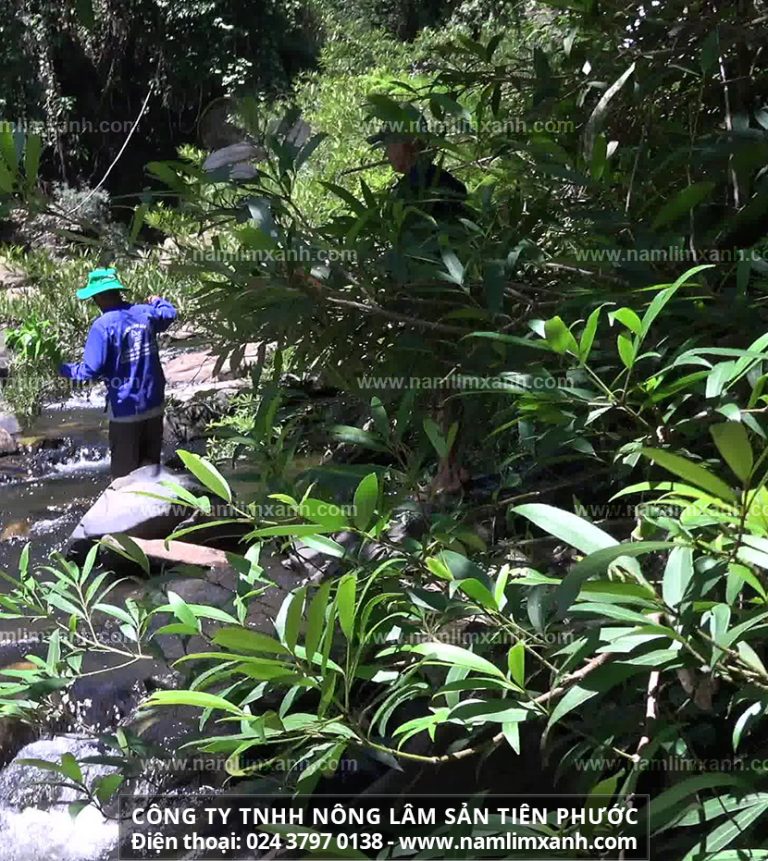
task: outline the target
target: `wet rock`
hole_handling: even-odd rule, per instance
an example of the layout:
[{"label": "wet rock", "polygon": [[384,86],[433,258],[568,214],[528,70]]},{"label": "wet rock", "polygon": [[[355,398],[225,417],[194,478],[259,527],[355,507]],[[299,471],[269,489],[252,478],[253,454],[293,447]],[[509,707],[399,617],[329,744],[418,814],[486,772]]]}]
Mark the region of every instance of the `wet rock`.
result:
[{"label": "wet rock", "polygon": [[116,683],[107,673],[77,679],[71,687],[62,693],[59,702],[60,722],[64,731],[85,734],[96,734],[114,730],[124,719],[134,711],[147,693],[145,685],[139,680],[121,680]]},{"label": "wet rock", "polygon": [[0,765],[4,766],[14,758],[22,748],[32,742],[36,736],[36,732],[30,725],[23,722],[18,717],[8,716],[0,718]]},{"label": "wet rock", "polygon": [[0,456],[17,453],[19,449],[18,443],[12,434],[0,426]]},{"label": "wet rock", "polygon": [[200,453],[204,453],[204,444],[209,423],[220,418],[228,412],[232,391],[220,389],[212,391],[197,392],[186,398],[179,399],[175,396],[167,403],[164,424],[164,446],[166,450],[173,451],[180,447],[191,450],[190,443],[194,441],[203,441],[203,447]]},{"label": "wet rock", "polygon": [[66,552],[73,558],[83,557],[93,543],[108,534],[124,533],[134,537],[150,539],[165,538],[188,514],[188,508],[143,494],[154,494],[169,498],[173,495],[171,490],[163,485],[162,481],[171,481],[192,492],[199,494],[202,490],[195,480],[186,473],[178,473],[160,466],[151,465],[142,467],[124,477],[114,480],[89,509],[74,530],[66,544]]},{"label": "wet rock", "polygon": [[26,521],[14,521],[4,526],[0,534],[0,542],[19,540],[27,537],[30,530],[30,524]]},{"label": "wet rock", "polygon": [[11,364],[11,355],[6,346],[6,330],[4,329],[0,331],[0,379],[8,377]]},{"label": "wet rock", "polygon": [[135,538],[135,540],[150,560],[162,564],[167,563],[173,565],[194,565],[206,568],[223,567],[229,567],[225,552],[213,548],[192,544],[185,541],[170,540],[167,544],[164,540]]},{"label": "wet rock", "polygon": [[33,523],[29,529],[29,535],[32,537],[40,537],[57,531],[68,523],[70,519],[66,513],[53,518],[45,518],[37,520]]},{"label": "wet rock", "polygon": [[199,336],[203,333],[188,324],[184,324],[179,326],[171,328],[168,333],[168,337],[173,341],[185,341]]},{"label": "wet rock", "polygon": [[13,413],[0,409],[0,427],[8,433],[14,435],[21,433],[21,428],[17,418]]},{"label": "wet rock", "polygon": [[202,349],[187,350],[174,355],[167,353],[161,355],[168,391],[177,399],[187,399],[198,392],[222,389],[236,390],[248,385],[248,381],[242,378],[247,375],[247,369],[258,360],[261,352],[259,344],[246,344],[237,355],[230,356],[222,361],[212,350]]}]

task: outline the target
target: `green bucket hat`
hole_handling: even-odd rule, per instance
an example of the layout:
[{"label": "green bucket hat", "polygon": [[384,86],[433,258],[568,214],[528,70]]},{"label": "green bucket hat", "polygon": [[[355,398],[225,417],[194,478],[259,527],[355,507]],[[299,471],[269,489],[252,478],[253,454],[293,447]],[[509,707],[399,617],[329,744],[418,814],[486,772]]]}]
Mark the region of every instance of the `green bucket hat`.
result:
[{"label": "green bucket hat", "polygon": [[85,300],[90,298],[97,294],[113,290],[122,290],[126,289],[119,279],[114,268],[101,268],[93,270],[89,275],[87,285],[81,289],[77,290],[76,295],[78,299]]}]

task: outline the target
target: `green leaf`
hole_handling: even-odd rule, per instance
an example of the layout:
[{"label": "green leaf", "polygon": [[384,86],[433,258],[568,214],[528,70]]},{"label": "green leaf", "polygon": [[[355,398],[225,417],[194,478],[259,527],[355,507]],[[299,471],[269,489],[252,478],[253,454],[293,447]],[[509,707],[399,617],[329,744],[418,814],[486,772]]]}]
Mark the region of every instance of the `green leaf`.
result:
[{"label": "green leaf", "polygon": [[187,469],[210,491],[227,502],[231,502],[232,496],[230,487],[219,471],[207,460],[196,454],[181,449],[176,452]]},{"label": "green leaf", "polygon": [[621,683],[634,674],[645,671],[645,668],[626,665],[606,664],[593,671],[581,682],[568,689],[568,690],[552,711],[548,724],[548,730],[569,713],[597,695],[604,693]]},{"label": "green leaf", "polygon": [[753,468],[754,458],[747,432],[743,424],[736,422],[726,422],[711,427],[710,432],[720,453],[737,478],[744,484],[746,484]]},{"label": "green leaf", "polygon": [[713,181],[701,181],[689,185],[664,204],[657,214],[652,224],[652,229],[656,230],[660,227],[678,220],[710,195],[715,186]]},{"label": "green leaf", "polygon": [[521,688],[525,689],[525,648],[523,643],[520,641],[509,650],[508,657],[508,664],[511,677]]},{"label": "green leaf", "polygon": [[629,329],[632,333],[637,335],[641,334],[642,328],[642,323],[636,312],[626,306],[613,311],[608,314],[610,321],[617,320]]},{"label": "green leaf", "polygon": [[300,537],[306,540],[306,536],[316,536],[328,532],[333,532],[338,531],[338,527],[334,526],[324,526],[319,524],[311,523],[309,524],[291,524],[259,528],[250,532],[247,538],[258,538],[281,537],[285,536]]},{"label": "green leaf", "polygon": [[305,638],[305,647],[307,655],[311,658],[316,653],[322,635],[326,612],[329,602],[329,596],[331,585],[330,580],[322,584],[317,590],[310,603],[307,613],[307,622]]},{"label": "green leaf", "polygon": [[244,650],[248,652],[280,654],[290,654],[288,650],[277,640],[265,634],[251,629],[233,626],[222,628],[213,635],[213,643],[228,649]]},{"label": "green leaf", "polygon": [[[750,705],[739,717],[734,723],[732,735],[732,742],[734,753],[738,748],[744,731],[752,720],[761,717],[765,709],[765,705],[759,702],[755,702]],[[742,642],[739,646],[747,645]]]},{"label": "green leaf", "polygon": [[349,642],[352,638],[354,629],[356,592],[357,579],[355,574],[349,573],[342,577],[337,588],[336,599],[340,626],[345,637]]},{"label": "green leaf", "polygon": [[59,774],[63,774],[62,767],[59,763],[55,763],[50,761],[34,758],[20,758],[15,761],[19,764],[27,766],[31,768],[36,768],[41,770],[53,772]]},{"label": "green leaf", "polygon": [[[728,646],[729,642],[726,638],[731,619],[731,608],[726,604],[717,604],[709,610],[710,633],[712,638],[717,645]],[[712,660],[713,664],[722,656],[722,650],[713,647],[713,656]]]},{"label": "green leaf", "polygon": [[91,789],[102,804],[111,798],[124,781],[124,776],[120,774],[108,774],[97,778],[93,783]]},{"label": "green leaf", "polygon": [[190,606],[176,593],[172,591],[168,591],[167,595],[170,607],[173,613],[181,623],[194,628],[199,631],[200,629],[200,622]]},{"label": "green leaf", "polygon": [[330,430],[331,434],[341,441],[347,443],[355,444],[374,451],[385,452],[387,449],[380,439],[370,432],[353,426],[343,425],[335,425]]},{"label": "green leaf", "polygon": [[464,648],[445,643],[435,642],[419,643],[414,646],[403,646],[403,651],[413,652],[424,656],[430,659],[453,666],[460,667],[489,675],[503,677],[504,675],[499,668],[486,659]]},{"label": "green leaf", "polygon": [[657,293],[649,305],[642,319],[642,332],[643,338],[648,332],[652,324],[680,287],[690,279],[700,272],[707,269],[713,268],[713,264],[702,264],[691,268],[681,275],[673,284]]},{"label": "green leaf", "polygon": [[24,167],[26,188],[28,192],[32,190],[37,183],[40,157],[42,150],[42,139],[40,135],[34,134],[28,134],[26,138],[24,157],[25,155]]},{"label": "green leaf", "polygon": [[155,691],[147,701],[146,705],[150,707],[155,706],[174,706],[178,705],[220,710],[240,716],[244,713],[240,708],[222,697],[200,691],[184,690],[176,690],[174,691]]},{"label": "green leaf", "polygon": [[671,550],[666,563],[662,584],[662,595],[666,605],[676,610],[686,593],[694,574],[693,563],[693,552],[691,547],[676,547]]},{"label": "green leaf", "polygon": [[449,720],[460,720],[468,724],[489,723],[518,723],[525,720],[531,716],[531,711],[511,701],[502,699],[498,700],[483,700],[479,701],[467,700],[461,702],[450,711]]},{"label": "green leaf", "polygon": [[597,135],[594,141],[591,160],[590,171],[592,178],[598,180],[603,176],[607,162],[607,139],[603,133]]},{"label": "green leaf", "polygon": [[67,806],[68,815],[75,820],[82,810],[89,806],[88,798],[71,802]]},{"label": "green leaf", "polygon": [[597,134],[601,128],[611,102],[624,86],[634,72],[636,64],[632,63],[605,91],[600,98],[585,125],[584,138],[585,158],[587,162],[591,162],[594,143]]},{"label": "green leaf", "polygon": [[511,511],[526,518],[550,534],[587,554],[588,553],[618,544],[617,540],[602,530],[575,514],[541,503],[531,503],[513,507]]},{"label": "green leaf", "polygon": [[[583,583],[594,575],[605,572],[609,565],[624,559],[630,559],[650,553],[674,547],[674,543],[649,541],[618,544],[595,551],[572,567],[563,579],[557,590],[556,599],[558,610],[561,615],[565,613],[578,595]],[[653,594],[649,586],[649,595]]]},{"label": "green leaf", "polygon": [[701,791],[709,789],[719,789],[732,786],[748,790],[749,786],[743,776],[719,772],[711,772],[690,777],[683,780],[652,798],[641,819],[649,818],[651,833],[657,833],[669,824],[672,819],[684,808],[684,803],[693,795]]},{"label": "green leaf", "polygon": [[447,270],[445,274],[448,280],[460,286],[464,283],[464,268],[455,253],[449,250],[442,251],[442,258]]},{"label": "green leaf", "polygon": [[703,467],[686,459],[679,455],[664,450],[652,448],[642,448],[641,454],[668,471],[682,478],[695,486],[707,491],[719,499],[733,503],[737,502],[736,496],[732,489],[721,479]]},{"label": "green leaf", "polygon": [[600,314],[604,306],[601,306],[592,311],[582,332],[579,344],[579,359],[583,364],[587,361],[591,352],[598,326]]},{"label": "green leaf", "polygon": [[446,458],[449,453],[449,448],[446,440],[443,436],[436,422],[428,416],[423,419],[423,427],[433,447],[440,458]]},{"label": "green leaf", "polygon": [[353,521],[356,527],[364,532],[369,526],[377,505],[379,492],[378,479],[376,473],[371,473],[362,479],[355,491],[353,501],[354,510]]},{"label": "green leaf", "polygon": [[627,369],[631,369],[635,361],[635,347],[632,338],[622,331],[617,338],[617,348],[621,361]]},{"label": "green leaf", "polygon": [[83,779],[83,775],[80,766],[74,756],[70,753],[64,753],[61,757],[60,761],[62,774],[74,782],[78,783],[82,783]]},{"label": "green leaf", "polygon": [[320,181],[321,185],[326,188],[346,203],[350,208],[354,212],[359,216],[365,214],[367,210],[364,204],[356,198],[346,189],[341,186],[325,181]]},{"label": "green leaf", "polygon": [[579,356],[579,348],[575,338],[564,322],[558,315],[545,322],[544,329],[544,337],[554,352],[562,355],[568,352],[575,356]]},{"label": "green leaf", "polygon": [[[684,857],[681,861],[698,861],[704,853],[711,853],[727,847],[742,835],[751,824],[768,810],[768,802],[763,801],[738,812],[730,817],[698,842]],[[708,854],[706,858],[712,858]]]},{"label": "green leaf", "polygon": [[303,610],[306,593],[306,587],[301,587],[294,592],[289,604],[285,618],[284,641],[286,646],[290,651],[294,652],[297,643],[300,626],[303,614]]},{"label": "green leaf", "polygon": [[150,572],[150,564],[146,555],[142,549],[130,536],[123,534],[105,535],[100,542],[101,544],[124,558],[134,562],[148,575]]}]

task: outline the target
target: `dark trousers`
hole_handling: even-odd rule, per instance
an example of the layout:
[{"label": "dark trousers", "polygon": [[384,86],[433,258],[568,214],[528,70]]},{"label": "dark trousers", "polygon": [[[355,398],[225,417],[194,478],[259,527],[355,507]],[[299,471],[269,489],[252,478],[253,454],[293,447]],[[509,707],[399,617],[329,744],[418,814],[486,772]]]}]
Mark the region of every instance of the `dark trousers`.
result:
[{"label": "dark trousers", "polygon": [[109,437],[111,460],[111,474],[113,478],[121,477],[145,464],[160,464],[163,435],[163,416],[159,415],[145,420],[132,422],[109,422]]}]

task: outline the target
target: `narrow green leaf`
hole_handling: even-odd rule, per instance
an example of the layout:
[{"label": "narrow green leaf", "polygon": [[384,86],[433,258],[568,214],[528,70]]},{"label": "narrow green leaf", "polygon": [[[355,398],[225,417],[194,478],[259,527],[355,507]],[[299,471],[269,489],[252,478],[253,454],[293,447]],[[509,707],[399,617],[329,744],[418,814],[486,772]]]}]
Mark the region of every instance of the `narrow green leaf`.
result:
[{"label": "narrow green leaf", "polygon": [[643,448],[640,453],[668,471],[723,500],[733,503],[737,501],[734,491],[721,479],[703,467],[681,456],[665,450],[650,448]]},{"label": "narrow green leaf", "polygon": [[151,695],[146,704],[148,707],[157,706],[173,706],[177,705],[197,707],[207,709],[215,709],[238,715],[244,714],[241,709],[222,697],[200,691],[184,690],[164,691],[156,691]]},{"label": "narrow green leaf", "polygon": [[379,485],[376,473],[371,473],[362,479],[355,491],[353,501],[353,521],[358,530],[365,531],[369,526],[377,505],[379,492]]},{"label": "narrow green leaf", "polygon": [[349,642],[352,638],[355,620],[355,608],[357,579],[355,574],[349,573],[342,577],[337,588],[336,601],[338,610],[339,622],[345,637]]},{"label": "narrow green leaf", "polygon": [[409,651],[449,665],[461,667],[481,673],[503,677],[501,670],[489,661],[469,650],[450,644],[438,642],[430,642],[404,647],[402,651]]},{"label": "narrow green leaf", "polygon": [[662,595],[666,605],[676,610],[685,595],[694,573],[693,564],[693,552],[691,547],[676,547],[671,550],[666,563],[662,584]]},{"label": "narrow green leaf", "polygon": [[232,496],[230,487],[219,471],[207,460],[196,454],[181,449],[176,452],[187,469],[210,491],[227,502],[231,502]]},{"label": "narrow green leaf", "polygon": [[736,422],[727,422],[710,427],[710,432],[720,453],[732,471],[741,482],[745,484],[748,480],[754,464],[754,457],[747,432],[743,424]]},{"label": "narrow green leaf", "polygon": [[509,650],[508,657],[508,664],[511,677],[521,688],[525,689],[525,648],[523,642],[518,642]]}]

